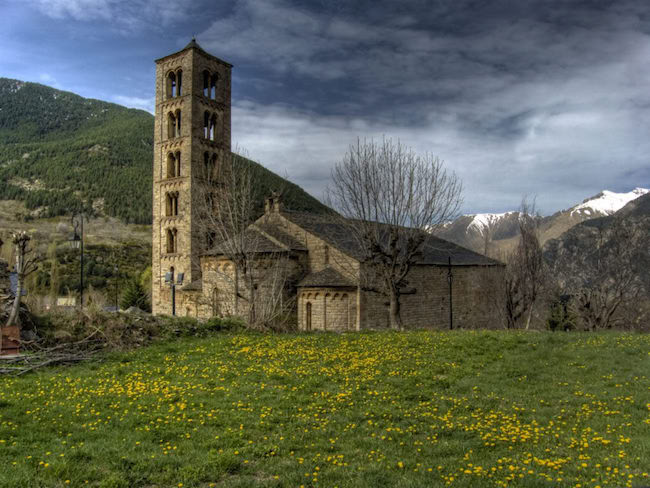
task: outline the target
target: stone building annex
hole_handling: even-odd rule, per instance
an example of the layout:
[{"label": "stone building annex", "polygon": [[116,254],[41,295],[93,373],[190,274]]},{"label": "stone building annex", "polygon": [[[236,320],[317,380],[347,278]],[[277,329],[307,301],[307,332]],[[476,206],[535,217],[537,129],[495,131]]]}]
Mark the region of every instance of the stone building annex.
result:
[{"label": "stone building annex", "polygon": [[[206,252],[203,245],[207,238],[200,229],[199,218],[205,207],[199,200],[200,170],[206,164],[218,164],[231,149],[231,65],[207,53],[193,40],[183,50],[157,60],[155,130],[154,136],[152,306],[154,314],[172,314],[172,289],[165,279],[182,277],[183,283],[175,286],[174,301],[176,314],[206,318],[216,315],[244,315],[245,295],[240,292],[246,285],[217,243]],[[319,216],[284,208],[278,194],[266,199],[264,213],[247,231],[249,240],[255,241],[260,269],[273,269],[279,262],[283,271],[283,292],[292,303],[293,320],[301,330],[352,330],[387,327],[389,322],[388,304],[385,297],[360,285],[360,250],[342,225]],[[486,269],[500,269],[500,263],[441,239],[432,236],[427,238],[421,258],[408,275],[413,291],[401,297],[401,317],[406,327],[447,327],[450,303],[448,273],[452,273],[454,324],[458,326],[484,325],[487,306],[493,292],[482,278]],[[268,287],[262,286],[256,296],[263,300]]]}]

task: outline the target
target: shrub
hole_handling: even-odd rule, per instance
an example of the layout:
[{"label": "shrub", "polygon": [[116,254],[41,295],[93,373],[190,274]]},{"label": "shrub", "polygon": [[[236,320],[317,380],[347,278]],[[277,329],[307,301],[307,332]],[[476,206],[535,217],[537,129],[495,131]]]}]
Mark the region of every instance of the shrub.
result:
[{"label": "shrub", "polygon": [[133,306],[150,313],[151,309],[148,295],[138,278],[133,278],[128,281],[120,302],[120,307],[125,310]]},{"label": "shrub", "polygon": [[570,295],[560,295],[554,299],[549,308],[549,315],[546,322],[548,329],[552,331],[561,330],[567,331],[575,329],[576,325],[576,315],[570,311],[569,303],[571,298]]}]

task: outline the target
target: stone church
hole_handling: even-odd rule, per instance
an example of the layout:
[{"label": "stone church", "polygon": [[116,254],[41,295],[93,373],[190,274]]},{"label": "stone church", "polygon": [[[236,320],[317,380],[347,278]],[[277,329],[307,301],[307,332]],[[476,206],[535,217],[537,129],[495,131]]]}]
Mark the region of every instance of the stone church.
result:
[{"label": "stone church", "polygon": [[[207,161],[218,164],[231,149],[231,65],[206,52],[193,39],[183,50],[156,60],[156,102],[153,171],[152,307],[154,314],[176,314],[204,318],[227,315],[245,315],[246,301],[241,291],[247,284],[239,279],[236,268],[217,243],[206,252],[198,220],[202,207],[197,190],[201,184],[200,170]],[[284,299],[291,300],[291,320],[302,330],[356,330],[387,327],[389,323],[389,307],[385,297],[360,285],[361,251],[340,222],[328,221],[322,216],[284,209],[281,196],[275,194],[266,199],[264,213],[247,231],[246,240],[254,243],[260,274],[281,268]],[[486,325],[488,308],[493,301],[494,288],[486,285],[486,275],[503,271],[499,262],[430,235],[425,242],[421,258],[408,274],[413,290],[401,298],[401,315],[404,326],[446,328],[452,314],[455,327],[475,327]],[[271,285],[262,285],[255,296],[263,300]]]}]

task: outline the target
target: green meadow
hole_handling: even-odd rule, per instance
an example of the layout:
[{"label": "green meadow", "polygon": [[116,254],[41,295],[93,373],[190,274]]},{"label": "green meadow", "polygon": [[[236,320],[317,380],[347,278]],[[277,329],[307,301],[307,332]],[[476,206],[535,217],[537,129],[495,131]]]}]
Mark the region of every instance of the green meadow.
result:
[{"label": "green meadow", "polygon": [[0,376],[0,487],[6,487],[355,487],[413,487],[436,486],[471,487],[630,487],[650,485],[650,336],[615,333],[432,332],[417,331],[342,334],[274,335],[224,333],[201,339],[180,339],[70,367],[57,367],[18,377]]}]

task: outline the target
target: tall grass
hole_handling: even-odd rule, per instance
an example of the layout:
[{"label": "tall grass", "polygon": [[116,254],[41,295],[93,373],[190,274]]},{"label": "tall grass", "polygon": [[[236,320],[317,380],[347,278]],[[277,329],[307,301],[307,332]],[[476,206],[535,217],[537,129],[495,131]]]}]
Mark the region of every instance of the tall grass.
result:
[{"label": "tall grass", "polygon": [[191,487],[296,487],[543,486],[638,486],[649,483],[650,449],[650,335],[481,332],[423,332],[290,335],[222,334],[207,338],[182,338],[127,353],[114,353],[103,362],[49,370],[19,378],[0,377],[0,486]]}]

